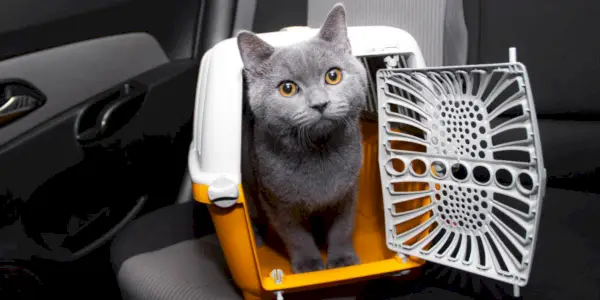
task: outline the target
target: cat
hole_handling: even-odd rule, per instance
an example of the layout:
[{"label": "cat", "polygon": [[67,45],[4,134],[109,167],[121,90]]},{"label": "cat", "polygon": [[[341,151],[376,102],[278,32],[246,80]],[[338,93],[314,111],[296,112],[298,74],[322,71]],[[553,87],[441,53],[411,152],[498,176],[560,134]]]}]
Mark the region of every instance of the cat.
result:
[{"label": "cat", "polygon": [[[353,246],[353,235],[359,173],[362,165],[362,150],[359,118],[366,101],[367,73],[360,61],[353,56],[347,32],[345,7],[337,3],[331,10],[316,36],[290,46],[275,48],[250,31],[242,31],[237,34],[237,41],[244,68],[244,75],[247,85],[247,99],[246,108],[253,118],[245,126],[251,126],[251,133],[245,136],[249,159],[243,168],[251,168],[253,179],[245,179],[245,188],[252,189],[257,199],[248,202],[252,223],[258,223],[259,215],[266,215],[267,221],[283,241],[294,273],[302,273],[326,269],[311,231],[305,225],[306,220],[327,210],[336,212],[326,233],[327,251],[327,268],[344,267],[360,263]],[[259,230],[255,230],[257,245],[262,243]]]}]

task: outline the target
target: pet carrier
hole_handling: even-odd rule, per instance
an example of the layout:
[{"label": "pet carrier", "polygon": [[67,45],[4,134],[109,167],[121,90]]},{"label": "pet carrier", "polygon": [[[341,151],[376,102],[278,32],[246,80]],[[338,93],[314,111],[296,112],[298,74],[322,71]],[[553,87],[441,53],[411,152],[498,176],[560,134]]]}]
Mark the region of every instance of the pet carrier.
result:
[{"label": "pet carrier", "polygon": [[[293,275],[287,256],[266,246],[256,247],[241,179],[242,146],[243,124],[243,66],[235,38],[222,41],[207,52],[201,62],[197,88],[193,139],[189,154],[189,164],[195,200],[207,205],[234,281],[242,289],[245,299],[283,299],[282,293],[340,284],[353,280],[388,274],[404,275],[430,261],[510,283],[516,287],[525,285],[530,271],[545,179],[536,119],[525,67],[519,63],[443,68],[426,68],[419,46],[413,37],[405,31],[390,27],[366,26],[348,28],[353,54],[362,61],[369,73],[369,89],[361,126],[363,137],[363,165],[360,176],[354,242],[361,264],[347,267]],[[258,35],[273,46],[286,46],[315,36],[317,29],[304,28]]]}]

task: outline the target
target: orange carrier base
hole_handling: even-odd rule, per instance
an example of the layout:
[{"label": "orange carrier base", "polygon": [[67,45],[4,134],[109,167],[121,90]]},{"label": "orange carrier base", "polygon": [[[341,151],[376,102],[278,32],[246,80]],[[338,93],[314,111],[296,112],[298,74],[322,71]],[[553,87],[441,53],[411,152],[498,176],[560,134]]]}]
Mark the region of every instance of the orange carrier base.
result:
[{"label": "orange carrier base", "polygon": [[[386,244],[384,212],[378,160],[378,127],[376,122],[364,120],[361,124],[363,136],[363,164],[360,177],[358,201],[354,237],[354,246],[362,264],[347,267],[300,274],[293,274],[286,255],[266,246],[256,247],[242,187],[239,185],[240,195],[237,204],[230,208],[224,209],[210,204],[208,197],[208,189],[206,185],[194,184],[193,191],[196,200],[209,205],[209,210],[229,268],[235,282],[244,294],[244,299],[273,299],[275,291],[284,291],[287,296],[294,292],[340,285],[360,279],[366,280],[380,275],[398,272],[418,267],[424,264],[423,260],[413,257],[404,258],[389,250]],[[403,232],[428,219],[430,215],[426,214],[419,219],[413,220],[414,224],[408,222],[401,224],[406,228],[396,228],[396,232]],[[425,197],[416,201],[410,201],[402,205],[419,207],[428,204],[432,199]],[[271,272],[276,269],[281,269],[284,273],[283,280],[278,284],[271,276]],[[414,190],[422,190],[415,182]],[[408,206],[400,210],[408,210]]]}]

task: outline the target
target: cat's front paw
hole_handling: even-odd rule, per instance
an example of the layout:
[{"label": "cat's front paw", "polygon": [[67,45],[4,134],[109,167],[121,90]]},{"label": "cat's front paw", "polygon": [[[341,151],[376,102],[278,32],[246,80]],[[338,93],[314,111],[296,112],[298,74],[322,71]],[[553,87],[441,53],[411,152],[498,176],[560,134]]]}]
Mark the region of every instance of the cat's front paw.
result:
[{"label": "cat's front paw", "polygon": [[292,260],[292,269],[295,274],[302,273],[323,270],[325,269],[325,265],[323,261],[320,257],[311,258],[309,257],[305,257],[307,258],[295,259],[297,260]]},{"label": "cat's front paw", "polygon": [[361,263],[358,257],[354,251],[350,249],[339,253],[332,253],[328,255],[327,267],[330,269],[334,268],[338,268],[355,265]]}]

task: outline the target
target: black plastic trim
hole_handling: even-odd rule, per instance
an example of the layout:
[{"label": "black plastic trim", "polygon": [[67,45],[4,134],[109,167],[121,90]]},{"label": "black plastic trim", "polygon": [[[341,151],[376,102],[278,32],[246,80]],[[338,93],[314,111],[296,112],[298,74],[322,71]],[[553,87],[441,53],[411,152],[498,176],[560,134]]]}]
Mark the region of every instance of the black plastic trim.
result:
[{"label": "black plastic trim", "polygon": [[104,244],[110,240],[114,237],[131,221],[137,216],[142,209],[148,198],[147,196],[143,196],[138,199],[136,203],[126,215],[114,226],[110,230],[100,237],[85,247],[74,252],[70,256],[64,257],[57,257],[57,259],[64,261],[72,261],[80,258],[91,252]]},{"label": "black plastic trim", "polygon": [[[6,259],[23,258],[36,256],[52,260],[65,261],[76,259],[109,239],[105,230],[112,236],[127,222],[131,212],[142,213],[174,202],[185,167],[191,138],[191,129],[198,64],[197,60],[178,60],[160,66],[116,85],[115,88],[122,88],[125,83],[132,83],[146,94],[141,105],[121,128],[92,143],[79,143],[76,137],[76,121],[85,108],[99,99],[97,95],[43,123],[0,148],[0,170],[11,170],[0,173],[0,194],[10,193],[12,198],[23,200],[11,224],[4,224],[0,231],[21,223],[23,227],[22,237],[15,236],[14,240],[4,241],[0,247],[0,255]],[[88,236],[83,239],[72,239],[72,245],[66,248],[64,243],[71,238],[67,225],[74,216],[93,215],[108,209],[119,214],[104,219],[99,226],[93,225],[92,231],[99,236]],[[140,195],[148,195],[143,204],[139,204]],[[81,229],[82,235],[90,235],[89,228]],[[49,242],[45,239],[51,236],[56,242]],[[78,230],[74,230],[73,237],[78,236]],[[28,243],[15,243],[25,239]],[[91,244],[86,246],[88,238]]]}]

